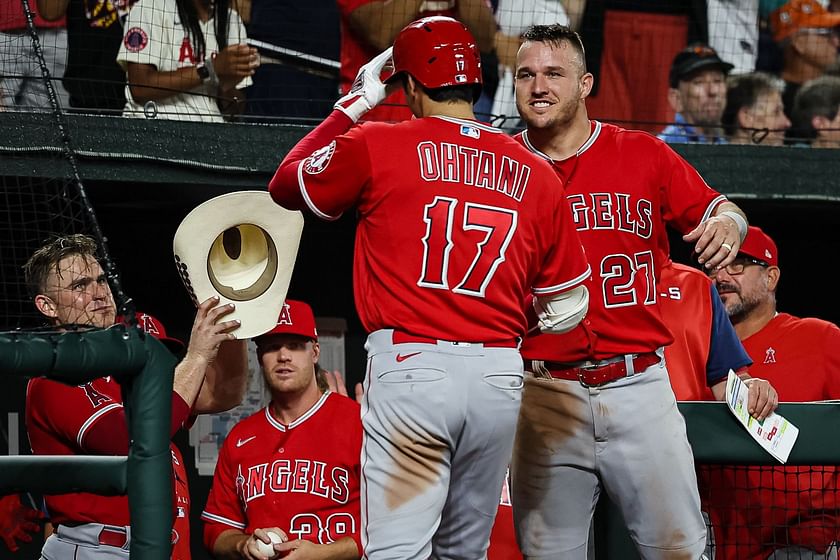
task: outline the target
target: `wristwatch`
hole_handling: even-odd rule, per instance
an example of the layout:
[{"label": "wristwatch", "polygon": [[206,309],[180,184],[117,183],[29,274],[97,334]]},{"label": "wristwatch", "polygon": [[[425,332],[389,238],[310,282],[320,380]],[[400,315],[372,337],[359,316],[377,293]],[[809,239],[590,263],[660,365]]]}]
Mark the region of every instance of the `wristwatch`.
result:
[{"label": "wristwatch", "polygon": [[202,82],[207,82],[210,78],[210,72],[204,62],[200,62],[196,67],[197,72]]},{"label": "wristwatch", "polygon": [[212,58],[208,58],[196,65],[196,70],[202,82],[203,83],[218,86],[219,82],[217,75],[214,68]]}]

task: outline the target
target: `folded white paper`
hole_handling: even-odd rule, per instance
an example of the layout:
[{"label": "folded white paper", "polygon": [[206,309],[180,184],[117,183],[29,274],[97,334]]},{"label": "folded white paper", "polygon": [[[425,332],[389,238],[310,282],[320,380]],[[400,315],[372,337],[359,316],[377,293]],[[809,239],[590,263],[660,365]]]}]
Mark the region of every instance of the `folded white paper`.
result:
[{"label": "folded white paper", "polygon": [[726,399],[729,409],[745,428],[748,432],[766,451],[783,464],[786,462],[799,434],[799,429],[783,417],[773,412],[762,421],[753,418],[748,411],[748,386],[730,369],[727,381],[726,390]]}]

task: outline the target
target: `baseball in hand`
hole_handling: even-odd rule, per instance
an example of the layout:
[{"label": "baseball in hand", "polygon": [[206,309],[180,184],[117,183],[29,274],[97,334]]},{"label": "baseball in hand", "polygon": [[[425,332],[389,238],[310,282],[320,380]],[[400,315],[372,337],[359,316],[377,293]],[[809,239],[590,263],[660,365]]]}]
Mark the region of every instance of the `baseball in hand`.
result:
[{"label": "baseball in hand", "polygon": [[279,553],[274,550],[273,544],[283,542],[281,536],[275,532],[271,531],[267,531],[266,533],[272,544],[267,544],[258,538],[255,538],[257,548],[260,554],[268,559],[273,560],[279,557]]}]

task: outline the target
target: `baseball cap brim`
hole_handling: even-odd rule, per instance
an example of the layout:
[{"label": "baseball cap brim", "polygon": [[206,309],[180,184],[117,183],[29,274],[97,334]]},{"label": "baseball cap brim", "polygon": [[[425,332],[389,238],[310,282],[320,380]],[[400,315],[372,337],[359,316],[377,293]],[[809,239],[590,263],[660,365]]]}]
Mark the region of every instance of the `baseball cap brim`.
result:
[{"label": "baseball cap brim", "polygon": [[693,61],[680,70],[676,77],[677,80],[682,80],[691,75],[702,70],[718,69],[727,75],[734,67],[734,65],[718,59],[708,58],[710,59],[701,59]]}]

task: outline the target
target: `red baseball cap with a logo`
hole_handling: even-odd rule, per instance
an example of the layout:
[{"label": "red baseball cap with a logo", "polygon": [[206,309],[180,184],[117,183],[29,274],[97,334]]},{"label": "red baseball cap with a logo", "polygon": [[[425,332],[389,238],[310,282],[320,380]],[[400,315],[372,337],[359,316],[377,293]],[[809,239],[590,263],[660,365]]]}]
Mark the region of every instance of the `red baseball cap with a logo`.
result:
[{"label": "red baseball cap with a logo", "polygon": [[[135,315],[138,327],[148,334],[158,339],[174,353],[180,352],[185,346],[181,340],[175,338],[169,337],[163,324],[155,317],[143,312],[137,311]],[[115,323],[123,322],[123,316],[117,316]]]},{"label": "red baseball cap with a logo", "polygon": [[774,241],[765,233],[759,228],[755,226],[749,226],[747,234],[742,245],[739,250],[740,253],[767,263],[771,266],[778,266],[778,250]]},{"label": "red baseball cap with a logo", "polygon": [[314,314],[310,306],[301,301],[287,299],[282,308],[275,327],[271,330],[257,338],[264,336],[276,334],[293,334],[316,340],[318,339]]}]

